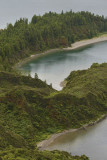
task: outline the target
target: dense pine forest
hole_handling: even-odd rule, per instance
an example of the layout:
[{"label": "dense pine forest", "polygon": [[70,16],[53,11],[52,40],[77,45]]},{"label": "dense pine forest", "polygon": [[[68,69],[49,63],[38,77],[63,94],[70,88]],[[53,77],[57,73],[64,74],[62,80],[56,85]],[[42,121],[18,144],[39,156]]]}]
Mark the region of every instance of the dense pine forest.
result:
[{"label": "dense pine forest", "polygon": [[90,13],[91,12],[83,12],[85,11],[75,13],[71,11],[64,13],[63,10],[61,14],[59,14],[50,12],[45,14],[42,16],[38,16],[34,15],[32,18],[31,22],[28,23],[28,19],[24,18],[16,21],[14,25],[10,24],[8,24],[6,29],[2,30],[0,30],[0,70],[4,69],[9,71],[12,65],[19,61],[19,60],[28,56],[33,52],[38,52],[38,53],[52,48],[56,48],[69,46],[76,41],[97,36],[98,33],[101,33],[107,31],[107,19],[102,16],[95,15]]}]

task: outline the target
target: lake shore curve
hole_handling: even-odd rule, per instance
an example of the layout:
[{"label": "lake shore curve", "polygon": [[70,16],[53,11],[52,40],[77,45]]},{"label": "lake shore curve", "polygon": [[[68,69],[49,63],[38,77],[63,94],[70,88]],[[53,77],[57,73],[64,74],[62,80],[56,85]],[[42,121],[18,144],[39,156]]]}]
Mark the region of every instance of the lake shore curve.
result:
[{"label": "lake shore curve", "polygon": [[82,47],[96,43],[103,42],[103,41],[107,41],[107,35],[106,34],[95,38],[84,40],[79,41],[72,44],[72,47],[63,48],[63,50],[74,50]]},{"label": "lake shore curve", "polygon": [[92,126],[100,122],[106,118],[107,118],[107,115],[102,115],[100,118],[95,121],[92,122],[88,124],[86,124],[79,128],[73,129],[71,129],[65,130],[60,133],[53,134],[50,138],[42,141],[37,144],[38,149],[41,151],[45,150],[46,148],[47,147],[57,138],[68,133],[71,133],[76,132],[80,130],[86,129],[90,126]]},{"label": "lake shore curve", "polygon": [[70,51],[77,49],[87,46],[93,44],[105,41],[107,41],[107,34],[102,35],[97,37],[95,37],[91,39],[87,39],[75,42],[76,43],[73,43],[71,47],[63,48],[50,49],[41,53],[37,53],[37,54],[30,55],[30,57],[28,57],[18,62],[14,67],[17,68],[21,67],[21,66],[27,62],[33,60],[31,59],[36,59],[36,58],[49,54],[60,51],[65,51],[72,50]]}]

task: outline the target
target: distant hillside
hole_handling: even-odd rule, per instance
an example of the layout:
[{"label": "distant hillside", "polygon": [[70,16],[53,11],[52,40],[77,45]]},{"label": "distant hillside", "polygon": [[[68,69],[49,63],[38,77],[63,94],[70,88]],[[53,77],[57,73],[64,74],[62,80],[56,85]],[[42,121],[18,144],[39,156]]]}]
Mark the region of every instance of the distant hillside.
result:
[{"label": "distant hillside", "polygon": [[26,160],[30,159],[39,160],[52,160],[56,159],[61,160],[63,156],[65,160],[89,160],[85,156],[79,157],[73,157],[65,152],[61,152],[57,151],[49,152],[48,151],[40,152],[36,147],[36,143],[41,140],[45,139],[49,134],[55,133],[59,131],[63,131],[64,129],[75,128],[81,127],[84,124],[88,123],[97,119],[101,117],[101,115],[107,114],[107,63],[100,64],[93,64],[90,69],[87,70],[71,72],[71,73],[66,80],[67,84],[63,90],[59,92],[55,90],[50,86],[38,79],[37,77],[33,78],[24,76],[17,74],[5,72],[0,72],[0,151],[0,158],[4,160],[17,159]]}]

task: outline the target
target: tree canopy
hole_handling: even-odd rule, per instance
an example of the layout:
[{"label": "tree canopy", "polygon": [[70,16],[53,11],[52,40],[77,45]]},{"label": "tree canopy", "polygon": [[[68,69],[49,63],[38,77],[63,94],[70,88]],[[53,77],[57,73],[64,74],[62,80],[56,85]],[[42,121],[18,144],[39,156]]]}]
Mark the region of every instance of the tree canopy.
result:
[{"label": "tree canopy", "polygon": [[14,25],[10,24],[8,24],[6,29],[0,31],[0,63],[3,65],[0,65],[0,69],[4,68],[6,71],[13,64],[15,64],[19,60],[23,58],[28,56],[31,52],[32,51],[36,52],[40,52],[48,49],[61,47],[65,47],[70,45],[76,41],[88,38],[91,38],[95,36],[99,33],[107,31],[107,19],[103,17],[105,16],[100,16],[92,14],[89,12],[83,12],[85,11],[75,13],[71,11],[65,13],[63,12],[60,14],[55,13],[51,12],[47,13],[42,16],[40,16],[34,15],[32,18],[30,23],[28,23],[28,19],[26,18],[20,18],[20,19],[16,21]]}]

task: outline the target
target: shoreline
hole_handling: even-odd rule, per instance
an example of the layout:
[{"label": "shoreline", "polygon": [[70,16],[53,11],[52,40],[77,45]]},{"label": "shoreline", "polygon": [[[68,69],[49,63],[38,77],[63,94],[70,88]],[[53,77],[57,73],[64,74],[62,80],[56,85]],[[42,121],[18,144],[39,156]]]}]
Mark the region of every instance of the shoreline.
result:
[{"label": "shoreline", "polygon": [[48,147],[52,142],[54,142],[55,139],[59,137],[68,133],[71,133],[76,132],[80,130],[86,129],[90,126],[92,126],[98,123],[107,118],[107,114],[105,115],[103,115],[97,120],[88,124],[86,124],[79,128],[73,129],[71,129],[65,130],[59,133],[56,133],[52,135],[51,136],[50,138],[42,141],[37,144],[37,148],[41,151],[45,150],[47,146]]},{"label": "shoreline", "polygon": [[72,44],[72,47],[63,48],[63,50],[73,50],[86,46],[97,43],[105,41],[107,41],[107,34],[103,35],[102,35],[98,37],[95,37],[91,39],[84,40],[78,41]]},{"label": "shoreline", "polygon": [[22,60],[21,60],[17,63],[16,63],[14,67],[17,68],[21,67],[21,66],[27,62],[31,61],[32,60],[40,57],[46,55],[60,51],[63,51],[63,47],[62,49],[60,48],[56,48],[54,49],[50,49],[41,53],[37,53],[37,54],[30,55],[30,57],[25,58]]},{"label": "shoreline", "polygon": [[35,59],[42,56],[56,52],[61,51],[68,51],[72,50],[70,51],[77,49],[87,46],[93,44],[105,41],[107,41],[107,34],[102,35],[97,37],[95,37],[91,39],[87,39],[75,42],[76,43],[73,43],[71,47],[64,48],[60,48],[50,49],[41,53],[31,55],[31,56],[26,58],[21,61],[20,60],[17,64],[16,62],[16,65],[13,67],[18,68],[20,67],[27,62],[33,60],[31,59]]}]

